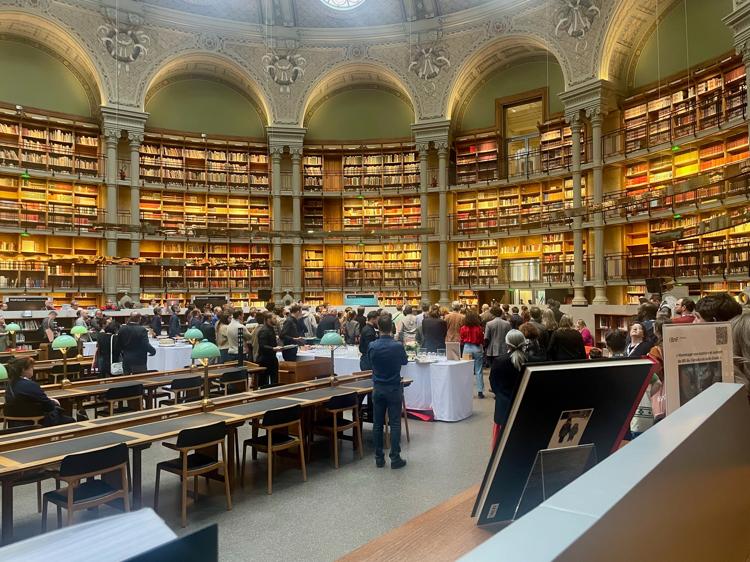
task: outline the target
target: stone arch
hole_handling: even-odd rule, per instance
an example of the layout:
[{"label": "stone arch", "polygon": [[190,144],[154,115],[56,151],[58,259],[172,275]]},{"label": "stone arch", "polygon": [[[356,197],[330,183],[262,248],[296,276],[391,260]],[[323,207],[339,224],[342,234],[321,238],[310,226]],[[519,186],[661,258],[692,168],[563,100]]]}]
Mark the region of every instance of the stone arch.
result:
[{"label": "stone arch", "polygon": [[218,81],[231,87],[242,94],[257,110],[266,126],[271,122],[271,107],[268,99],[261,87],[254,79],[247,70],[232,59],[220,53],[210,53],[197,51],[190,53],[181,53],[164,61],[145,76],[138,86],[137,95],[139,107],[143,109],[148,98],[161,88],[174,81],[189,78],[200,78]]},{"label": "stone arch", "polygon": [[376,86],[396,95],[408,102],[415,114],[416,120],[416,96],[406,81],[390,69],[380,63],[369,61],[361,61],[357,62],[347,61],[336,65],[323,72],[304,92],[297,116],[298,124],[303,125],[311,113],[322,103],[333,95],[345,89],[366,86]]},{"label": "stone arch", "polygon": [[43,51],[59,60],[74,74],[81,84],[88,99],[92,115],[96,114],[100,106],[106,104],[107,96],[107,84],[106,75],[102,70],[100,63],[91,57],[92,49],[72,31],[47,17],[18,10],[0,10],[0,38],[19,40]]},{"label": "stone arch", "polygon": [[539,37],[528,34],[513,34],[492,40],[480,48],[472,50],[472,54],[467,59],[463,61],[454,75],[449,87],[444,113],[445,119],[453,119],[455,113],[460,110],[462,100],[466,103],[471,99],[471,95],[481,84],[481,78],[487,76],[495,70],[505,65],[526,60],[537,60],[542,57],[551,56],[561,67],[565,83],[569,85],[571,81],[570,69],[564,56]]}]

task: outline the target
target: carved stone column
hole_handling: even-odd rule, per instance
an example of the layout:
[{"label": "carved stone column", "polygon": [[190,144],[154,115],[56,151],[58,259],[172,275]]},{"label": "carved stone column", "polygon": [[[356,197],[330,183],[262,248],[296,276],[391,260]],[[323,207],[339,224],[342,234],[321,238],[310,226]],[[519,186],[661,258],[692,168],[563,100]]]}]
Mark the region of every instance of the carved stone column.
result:
[{"label": "carved stone column", "polygon": [[[130,256],[136,258],[140,257],[140,241],[141,237],[140,226],[140,191],[139,187],[140,179],[139,151],[144,138],[142,134],[132,132],[128,132],[129,145],[130,151],[130,223],[133,228],[133,232],[131,232]],[[131,294],[135,299],[140,293],[140,268],[137,264],[130,266],[130,281]]]},{"label": "carved stone column", "polygon": [[281,159],[283,151],[283,147],[274,146],[270,148],[271,160],[272,208],[271,212],[272,216],[272,227],[273,231],[272,242],[272,297],[275,302],[279,302],[282,298],[281,287],[281,265],[282,251],[281,242],[279,234],[282,228],[281,205]]},{"label": "carved stone column", "polygon": [[604,222],[601,207],[603,200],[603,169],[602,146],[602,125],[603,117],[600,109],[596,108],[587,112],[591,123],[592,141],[592,148],[593,202],[597,209],[593,216],[594,222],[594,250],[593,255],[595,296],[592,304],[609,304],[606,292],[604,243]]},{"label": "carved stone column", "polygon": [[302,186],[301,163],[303,150],[302,147],[290,147],[291,161],[291,172],[292,176],[291,180],[292,196],[292,229],[296,235],[293,244],[293,258],[292,271],[293,293],[297,299],[301,298],[303,284],[302,273],[302,240],[300,236],[302,225],[301,215],[302,211]]},{"label": "carved stone column", "polygon": [[[420,163],[420,227],[424,228],[428,226],[428,193],[430,180],[428,159],[429,155],[429,143],[417,143],[417,149],[419,153]],[[420,290],[422,302],[429,302],[429,243],[426,235],[420,236],[421,250],[420,275]]]},{"label": "carved stone column", "polygon": [[[584,273],[582,217],[577,213],[573,220],[574,256],[574,269],[573,280],[574,296],[572,304],[576,306],[584,306],[588,304],[584,294]],[[580,209],[582,205],[581,168],[581,131],[582,125],[580,117],[580,112],[576,112],[570,122],[572,137],[572,161],[571,165],[573,184],[573,205],[574,209]]]},{"label": "carved stone column", "polygon": [[448,175],[448,141],[437,143],[438,163],[439,214],[439,236],[440,258],[439,280],[440,300],[440,304],[447,307],[451,302],[449,290],[450,283],[449,278],[448,240],[449,228],[449,219],[447,199],[448,199]]},{"label": "carved stone column", "polygon": [[[113,127],[104,129],[103,139],[105,148],[105,174],[104,178],[106,189],[106,224],[111,225],[117,224],[117,146],[120,137],[121,131]],[[105,265],[104,272],[104,291],[107,298],[115,299],[117,290],[116,267],[112,265]],[[105,256],[110,257],[116,256],[117,250],[117,244],[116,233],[113,229],[108,227],[105,231]]]}]

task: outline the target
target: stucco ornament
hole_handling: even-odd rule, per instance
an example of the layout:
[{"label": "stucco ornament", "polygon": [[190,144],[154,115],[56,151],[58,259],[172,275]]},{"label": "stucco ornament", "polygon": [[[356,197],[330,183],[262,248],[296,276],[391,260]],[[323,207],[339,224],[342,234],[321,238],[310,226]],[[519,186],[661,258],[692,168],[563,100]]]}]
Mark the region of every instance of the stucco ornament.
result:
[{"label": "stucco ornament", "polygon": [[141,27],[143,21],[141,17],[135,14],[122,14],[118,17],[108,11],[105,16],[108,21],[98,28],[98,35],[108,54],[117,61],[118,70],[122,68],[129,71],[129,65],[145,57],[151,40]]},{"label": "stucco ornament", "polygon": [[422,45],[417,45],[412,49],[411,60],[408,67],[409,71],[413,72],[421,79],[427,81],[432,80],[438,76],[443,68],[451,66],[447,50],[437,43],[424,46]]},{"label": "stucco ornament", "polygon": [[283,54],[272,51],[262,56],[262,62],[265,67],[265,71],[268,75],[278,86],[282,93],[289,93],[291,89],[291,85],[299,79],[304,73],[304,68],[307,63],[306,59],[298,53],[294,52]]},{"label": "stucco ornament", "polygon": [[556,16],[556,21],[555,34],[558,36],[564,34],[576,40],[576,51],[585,50],[587,46],[586,35],[591,29],[593,23],[596,17],[600,15],[600,9],[597,5],[595,0],[560,0],[561,5]]}]

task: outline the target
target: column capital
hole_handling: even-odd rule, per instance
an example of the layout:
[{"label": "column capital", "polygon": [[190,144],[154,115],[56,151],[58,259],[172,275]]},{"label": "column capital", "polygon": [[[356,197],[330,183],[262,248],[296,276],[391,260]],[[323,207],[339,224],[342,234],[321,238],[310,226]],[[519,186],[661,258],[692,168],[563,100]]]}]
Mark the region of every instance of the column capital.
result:
[{"label": "column capital", "polygon": [[102,135],[106,143],[114,143],[116,144],[121,136],[121,130],[113,127],[108,127],[104,126],[102,130]]},{"label": "column capital", "polygon": [[419,142],[417,143],[416,144],[416,149],[419,153],[420,154],[420,158],[427,158],[429,153],[429,149],[430,147],[429,142]]},{"label": "column capital", "polygon": [[435,147],[438,153],[438,156],[446,156],[450,146],[449,142],[446,139],[445,141],[435,142]]},{"label": "column capital", "polygon": [[565,107],[565,119],[569,122],[580,119],[582,114],[591,119],[598,115],[602,117],[618,107],[620,93],[613,83],[600,79],[594,79],[579,84],[566,91],[559,96]]},{"label": "column capital", "polygon": [[144,112],[138,111],[131,108],[109,105],[100,107],[100,120],[102,129],[114,129],[120,132],[125,131],[130,135],[142,135],[145,128],[145,124],[149,114]]},{"label": "column capital", "polygon": [[304,142],[304,137],[306,133],[306,129],[301,127],[297,127],[273,125],[266,128],[269,148],[271,149],[281,148],[282,152],[286,148],[293,149],[297,148],[301,150]]},{"label": "column capital", "polygon": [[280,146],[272,146],[270,147],[269,148],[269,152],[272,159],[280,159],[283,154],[284,150],[284,147]]},{"label": "column capital", "polygon": [[144,140],[144,133],[135,133],[128,131],[128,139],[131,150],[135,149],[135,151],[139,149]]},{"label": "column capital", "polygon": [[289,151],[292,159],[292,161],[299,160],[300,160],[303,154],[303,149],[302,145],[297,147],[290,147]]}]

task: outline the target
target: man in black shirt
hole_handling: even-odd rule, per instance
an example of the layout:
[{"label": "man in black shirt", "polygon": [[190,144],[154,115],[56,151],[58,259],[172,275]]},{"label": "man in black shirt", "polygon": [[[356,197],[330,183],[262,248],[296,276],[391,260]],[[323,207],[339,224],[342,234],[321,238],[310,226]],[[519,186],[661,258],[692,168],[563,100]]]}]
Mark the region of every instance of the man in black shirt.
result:
[{"label": "man in black shirt", "polygon": [[372,311],[367,314],[366,322],[360,333],[359,350],[361,354],[360,361],[360,370],[364,371],[372,369],[368,355],[369,345],[379,337],[376,329],[379,315],[377,311]]},{"label": "man in black shirt", "polygon": [[140,313],[135,312],[130,315],[128,323],[120,329],[118,336],[123,362],[123,374],[132,374],[143,373],[147,371],[147,355],[153,356],[156,352],[154,348],[150,345],[146,328],[141,325],[141,317]]},{"label": "man in black shirt", "polygon": [[334,330],[338,332],[340,328],[340,323],[337,316],[334,311],[330,310],[326,307],[324,307],[320,320],[317,327],[317,331],[316,335],[320,340],[322,338],[326,331]]},{"label": "man in black shirt", "polygon": [[265,312],[263,316],[263,323],[257,328],[258,332],[258,344],[257,361],[259,365],[266,368],[265,372],[259,374],[259,386],[275,385],[278,381],[278,361],[276,353],[280,348],[277,345],[277,340],[273,325],[274,325],[273,315],[269,312]]},{"label": "man in black shirt", "polygon": [[363,307],[358,307],[357,310],[357,314],[355,318],[359,325],[360,333],[364,327],[367,321],[367,319],[365,315],[365,308]]},{"label": "man in black shirt", "polygon": [[[298,322],[302,315],[301,309],[300,305],[295,304],[290,307],[288,315],[281,328],[280,335],[281,344],[284,346],[291,345],[300,345],[304,344],[304,338],[300,337],[298,326]],[[297,361],[297,348],[296,348],[282,350],[282,355],[285,361]]]}]

